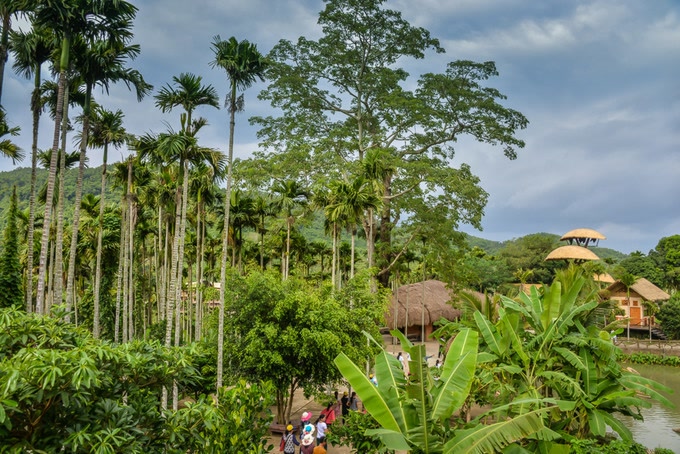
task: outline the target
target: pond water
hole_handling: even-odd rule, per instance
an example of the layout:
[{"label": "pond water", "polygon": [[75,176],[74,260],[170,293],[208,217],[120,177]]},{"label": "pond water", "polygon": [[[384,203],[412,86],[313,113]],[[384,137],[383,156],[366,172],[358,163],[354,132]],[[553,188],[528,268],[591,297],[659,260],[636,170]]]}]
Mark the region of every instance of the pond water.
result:
[{"label": "pond water", "polygon": [[680,454],[680,435],[672,430],[680,427],[680,368],[675,367],[634,364],[630,366],[638,371],[641,375],[654,380],[674,390],[673,394],[665,396],[675,405],[675,408],[667,408],[657,403],[651,408],[641,410],[645,421],[637,421],[630,418],[622,418],[633,434],[636,441],[649,448],[663,447],[674,451]]}]

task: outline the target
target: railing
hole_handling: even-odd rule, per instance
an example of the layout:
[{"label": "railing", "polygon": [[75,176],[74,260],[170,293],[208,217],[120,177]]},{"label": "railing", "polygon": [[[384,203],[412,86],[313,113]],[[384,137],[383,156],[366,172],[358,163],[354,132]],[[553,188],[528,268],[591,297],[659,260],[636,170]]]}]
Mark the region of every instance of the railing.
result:
[{"label": "railing", "polygon": [[680,356],[680,340],[668,340],[652,339],[654,340],[645,339],[627,338],[622,335],[618,335],[615,344],[622,349],[626,353],[638,351],[642,351],[664,355]]}]

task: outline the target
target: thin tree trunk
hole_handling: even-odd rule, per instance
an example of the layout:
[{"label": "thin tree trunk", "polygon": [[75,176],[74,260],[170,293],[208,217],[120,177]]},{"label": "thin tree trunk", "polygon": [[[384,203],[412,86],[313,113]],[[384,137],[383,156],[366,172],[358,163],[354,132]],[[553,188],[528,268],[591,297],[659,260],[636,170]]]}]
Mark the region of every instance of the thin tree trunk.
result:
[{"label": "thin tree trunk", "polygon": [[124,266],[125,258],[127,230],[125,227],[126,224],[127,210],[123,209],[121,213],[121,225],[120,227],[121,235],[119,251],[119,259],[117,279],[116,304],[115,309],[114,341],[115,343],[119,343],[119,336],[121,324],[121,319],[122,288],[124,273]]},{"label": "thin tree trunk", "polygon": [[232,87],[232,98],[230,116],[230,125],[229,145],[227,163],[227,177],[225,195],[225,210],[222,251],[220,282],[220,304],[218,314],[218,334],[217,357],[216,386],[216,395],[219,395],[219,390],[222,386],[223,380],[223,363],[224,341],[224,326],[226,283],[227,252],[230,211],[230,204],[232,179],[233,146],[234,140],[235,118],[235,84]]},{"label": "thin tree trunk", "polygon": [[45,285],[47,274],[47,263],[49,232],[49,228],[51,221],[51,201],[53,197],[56,175],[58,151],[59,147],[60,129],[63,113],[64,98],[66,82],[66,70],[68,66],[68,54],[70,46],[70,37],[65,37],[62,41],[62,45],[56,111],[55,114],[55,126],[52,147],[52,153],[46,193],[46,203],[43,222],[43,231],[41,237],[41,249],[39,265],[39,273],[37,286],[36,307],[36,312],[40,314],[44,313],[45,291]]},{"label": "thin tree trunk", "polygon": [[[74,288],[75,274],[75,262],[77,251],[82,193],[83,178],[85,166],[89,129],[91,101],[91,85],[86,88],[85,104],[83,108],[83,122],[79,158],[79,164],[74,205],[74,213],[69,262],[69,267],[67,281],[67,315],[70,310],[72,302],[70,298],[71,293],[70,290]],[[99,329],[99,322],[97,321],[97,329]],[[95,337],[99,337],[98,331]],[[93,336],[94,334],[94,324],[93,326]]]},{"label": "thin tree trunk", "polygon": [[336,271],[338,258],[337,255],[337,227],[336,223],[333,223],[332,232],[333,239],[332,240],[333,255],[332,256],[332,271],[331,269],[332,285],[335,290],[337,287]]},{"label": "thin tree trunk", "polygon": [[27,239],[27,267],[26,290],[26,312],[29,313],[33,310],[33,277],[34,255],[35,205],[35,198],[37,174],[37,156],[38,146],[39,124],[41,111],[40,102],[41,65],[35,65],[34,89],[32,94],[31,107],[33,115],[32,144],[32,154],[31,177],[29,203],[29,215]]},{"label": "thin tree trunk", "polygon": [[93,317],[93,337],[98,338],[100,334],[100,325],[99,321],[100,315],[100,300],[102,265],[103,223],[105,204],[105,197],[107,166],[108,142],[105,142],[103,152],[103,161],[102,168],[99,207],[98,233],[97,238],[96,262],[94,290]]},{"label": "thin tree trunk", "polygon": [[[57,217],[56,238],[56,249],[54,267],[54,277],[52,282],[53,292],[53,297],[57,304],[61,304],[63,300],[63,248],[64,226],[64,200],[65,196],[66,154],[68,123],[68,110],[69,106],[67,101],[69,96],[69,88],[67,84],[65,91],[62,124],[61,135],[61,148],[59,170],[58,200],[56,212]],[[69,313],[70,309],[67,305],[66,312],[65,321],[69,323],[70,319]],[[74,213],[74,217],[80,211],[77,208]]]},{"label": "thin tree trunk", "polygon": [[9,34],[11,27],[11,17],[10,12],[6,11],[2,18],[2,34],[0,40],[0,106],[2,105],[1,101],[2,97],[2,91],[4,80],[4,72],[6,64],[8,60],[9,42]]},{"label": "thin tree trunk", "polygon": [[129,263],[128,268],[128,287],[128,341],[132,340],[135,332],[134,325],[135,292],[134,291],[134,230],[136,223],[136,206],[134,198],[134,190],[132,178],[133,169],[132,168],[132,159],[128,160],[128,168],[129,202],[128,208],[129,212],[128,225],[128,259]]},{"label": "thin tree trunk", "polygon": [[[121,319],[122,325],[122,335],[121,342],[126,343],[128,339],[128,318],[127,316],[129,299],[128,298],[129,285],[128,284],[129,274],[128,269],[130,264],[128,244],[130,240],[129,236],[130,234],[129,230],[125,224],[123,227],[125,231],[125,243],[121,245],[124,251],[123,258],[123,266],[122,270],[123,274],[122,285],[123,286],[122,299]],[[130,212],[126,205],[125,211],[127,212],[125,217],[128,224],[129,224],[129,220]],[[129,204],[129,198],[126,193],[126,204]]]}]

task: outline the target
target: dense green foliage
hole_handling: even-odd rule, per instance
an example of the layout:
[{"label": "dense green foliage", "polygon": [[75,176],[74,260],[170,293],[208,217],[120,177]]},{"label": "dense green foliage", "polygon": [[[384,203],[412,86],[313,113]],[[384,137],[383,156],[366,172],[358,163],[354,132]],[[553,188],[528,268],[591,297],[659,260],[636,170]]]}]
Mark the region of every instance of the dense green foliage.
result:
[{"label": "dense green foliage", "polygon": [[665,355],[643,352],[636,352],[638,353],[624,354],[619,354],[617,357],[620,362],[636,364],[657,365],[680,367],[680,357],[673,355]]},{"label": "dense green foliage", "polygon": [[0,451],[13,453],[28,452],[58,452],[62,446],[72,453],[107,452],[152,453],[227,452],[235,454],[263,452],[270,419],[271,387],[239,382],[234,388],[220,390],[220,406],[215,406],[211,397],[201,397],[197,403],[187,403],[186,408],[171,414],[161,413],[158,405],[161,389],[176,381],[184,392],[191,391],[199,380],[193,361],[202,353],[194,346],[166,349],[156,342],[136,341],[118,346],[96,340],[87,332],[57,318],[27,315],[15,309],[2,309],[0,315]]},{"label": "dense green foliage", "polygon": [[664,333],[672,339],[680,339],[680,292],[677,292],[672,295],[669,301],[662,305],[659,311],[656,315],[657,320],[659,321]]},{"label": "dense green foliage", "polygon": [[4,230],[2,249],[0,256],[0,307],[17,307],[21,306],[23,301],[22,282],[22,270],[19,258],[19,241],[17,227],[17,199],[16,188],[13,188],[9,211],[7,211],[7,223]]},{"label": "dense green foliage", "polygon": [[377,327],[382,320],[386,306],[385,294],[371,294],[365,276],[352,280],[340,293],[333,293],[329,287],[315,288],[301,280],[293,278],[284,281],[275,273],[263,273],[254,272],[243,278],[233,273],[228,282],[225,328],[225,374],[245,379],[270,381],[275,386],[278,410],[278,421],[290,420],[292,396],[297,389],[304,389],[308,394],[325,389],[326,384],[336,382],[341,377],[331,361],[341,352],[358,361],[365,361],[372,351],[361,334],[363,330],[378,336]]},{"label": "dense green foliage", "polygon": [[[502,417],[520,416],[533,407],[547,409],[549,414],[544,420],[551,436],[522,443],[531,451],[538,451],[547,444],[568,443],[574,438],[583,439],[604,437],[608,425],[625,441],[632,442],[632,436],[628,430],[617,418],[618,414],[641,418],[639,409],[650,405],[648,401],[639,397],[638,392],[670,405],[658,391],[670,392],[667,388],[622,369],[617,360],[618,349],[612,343],[609,332],[593,325],[591,316],[600,304],[595,297],[595,289],[584,291],[586,282],[583,269],[574,267],[559,274],[553,284],[540,291],[533,287],[529,295],[521,293],[516,300],[501,296],[498,312],[490,316],[478,310],[473,313],[474,323],[481,339],[475,391],[471,396],[473,402],[504,408],[511,400],[519,398],[536,399],[541,403],[507,408]],[[441,328],[434,336],[450,336],[457,332],[457,325],[453,323]]]}]

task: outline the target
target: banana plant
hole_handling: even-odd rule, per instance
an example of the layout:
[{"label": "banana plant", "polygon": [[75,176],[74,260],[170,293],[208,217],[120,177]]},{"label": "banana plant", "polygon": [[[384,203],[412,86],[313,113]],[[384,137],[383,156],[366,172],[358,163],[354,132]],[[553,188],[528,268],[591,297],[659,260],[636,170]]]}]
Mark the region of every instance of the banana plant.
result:
[{"label": "banana plant", "polygon": [[461,329],[452,343],[446,356],[439,379],[435,380],[431,375],[425,359],[425,345],[412,345],[399,331],[392,331],[392,335],[399,338],[403,350],[411,355],[410,374],[407,378],[398,360],[383,350],[375,359],[375,375],[378,382],[377,386],[369,381],[362,369],[342,353],[334,360],[337,367],[362,400],[366,409],[383,428],[367,431],[367,435],[377,435],[388,449],[420,452],[425,454],[480,453],[495,452],[514,442],[531,436],[554,437],[546,432],[543,419],[547,411],[534,405],[534,411],[526,412],[518,417],[487,425],[478,422],[470,427],[451,427],[451,419],[454,414],[468,398],[478,362],[478,332],[470,329]]},{"label": "banana plant", "polygon": [[[592,313],[599,305],[598,301],[583,300],[585,278],[578,274],[563,285],[560,279],[539,291],[534,287],[529,294],[522,294],[515,300],[501,296],[498,321],[493,323],[481,312],[474,312],[474,320],[482,341],[478,360],[493,377],[485,382],[504,383],[506,392],[500,398],[508,401],[515,399],[542,399],[541,404],[550,409],[547,423],[552,431],[568,441],[571,437],[584,438],[604,436],[608,425],[625,441],[632,441],[632,433],[617,419],[616,413],[641,419],[640,408],[652,405],[639,394],[643,394],[664,404],[671,405],[662,393],[671,391],[662,385],[622,369],[616,360],[617,347],[612,343],[609,333],[589,323]],[[536,410],[533,405],[516,406],[509,407],[507,416],[514,417]],[[536,439],[533,449],[545,450],[548,443]]]}]

